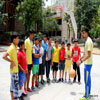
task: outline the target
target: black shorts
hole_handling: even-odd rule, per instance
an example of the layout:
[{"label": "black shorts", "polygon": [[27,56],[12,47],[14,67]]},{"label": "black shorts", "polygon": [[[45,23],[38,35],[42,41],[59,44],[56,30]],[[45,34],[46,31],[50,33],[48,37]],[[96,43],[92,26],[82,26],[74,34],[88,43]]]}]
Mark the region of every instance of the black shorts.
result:
[{"label": "black shorts", "polygon": [[43,64],[39,64],[39,75],[44,75],[44,71]]},{"label": "black shorts", "polygon": [[42,59],[42,72],[43,76],[45,73],[46,61],[45,59]]},{"label": "black shorts", "polygon": [[28,71],[31,71],[32,67],[32,64],[29,64],[27,65]]},{"label": "black shorts", "polygon": [[58,63],[53,62],[53,67],[52,65],[53,71],[53,72],[56,71],[58,71]]}]

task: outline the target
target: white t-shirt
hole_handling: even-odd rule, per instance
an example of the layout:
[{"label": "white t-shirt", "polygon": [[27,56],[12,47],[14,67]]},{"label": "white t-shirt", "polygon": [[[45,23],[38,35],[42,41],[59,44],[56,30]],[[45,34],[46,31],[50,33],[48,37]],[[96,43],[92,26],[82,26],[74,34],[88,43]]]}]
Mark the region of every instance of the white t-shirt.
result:
[{"label": "white t-shirt", "polygon": [[[40,54],[44,54],[44,50],[43,47],[40,47]],[[39,64],[42,64],[42,57],[40,57],[39,60]]]}]

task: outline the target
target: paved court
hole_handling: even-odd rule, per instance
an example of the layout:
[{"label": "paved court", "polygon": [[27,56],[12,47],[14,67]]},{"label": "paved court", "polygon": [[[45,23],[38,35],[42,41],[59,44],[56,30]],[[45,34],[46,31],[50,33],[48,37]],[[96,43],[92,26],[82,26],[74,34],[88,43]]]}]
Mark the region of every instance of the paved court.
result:
[{"label": "paved court", "polygon": [[[83,75],[84,73],[83,68],[84,68],[82,63],[81,68],[81,82],[80,86],[78,83],[73,84],[67,83],[69,82],[65,83],[52,83],[48,85],[48,84],[43,85],[45,86],[40,86],[40,89],[37,89],[33,92],[28,94],[28,97],[25,98],[25,100],[79,100],[79,98],[83,96],[84,92],[84,79]],[[9,67],[9,63],[5,61],[2,58],[2,54],[4,53],[0,53],[0,100],[11,100],[10,97],[9,89],[10,81]],[[93,56],[93,58],[94,62],[92,70],[92,96],[94,96],[90,99],[93,100],[100,100],[100,56],[96,55]],[[51,74],[51,78],[52,80],[52,76]]]}]

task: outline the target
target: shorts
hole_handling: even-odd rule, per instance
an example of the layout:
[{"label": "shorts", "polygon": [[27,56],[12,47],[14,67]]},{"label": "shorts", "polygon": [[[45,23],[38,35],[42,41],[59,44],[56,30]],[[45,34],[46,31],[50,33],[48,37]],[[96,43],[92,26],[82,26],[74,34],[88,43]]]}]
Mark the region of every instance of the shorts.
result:
[{"label": "shorts", "polygon": [[10,92],[13,92],[14,99],[17,99],[18,98],[19,88],[19,80],[18,73],[11,73],[11,79]]},{"label": "shorts", "polygon": [[64,72],[65,65],[65,61],[60,61],[60,65],[59,70],[63,70]]},{"label": "shorts", "polygon": [[26,80],[26,72],[24,75],[23,72],[19,72],[19,86],[23,86],[23,84]]},{"label": "shorts", "polygon": [[38,73],[39,71],[39,65],[33,65],[32,70],[32,74],[34,75]]},{"label": "shorts", "polygon": [[66,60],[65,63],[65,72],[72,70],[71,69],[71,60]]},{"label": "shorts", "polygon": [[28,71],[31,71],[32,68],[32,64],[28,64],[27,67],[28,67]]},{"label": "shorts", "polygon": [[45,59],[41,60],[43,61],[42,66],[42,72],[44,76],[45,73],[46,61]]},{"label": "shorts", "polygon": [[56,71],[58,71],[58,63],[53,62],[53,67],[52,65],[53,71],[53,72]]},{"label": "shorts", "polygon": [[44,71],[43,64],[39,64],[39,75],[44,75]]}]

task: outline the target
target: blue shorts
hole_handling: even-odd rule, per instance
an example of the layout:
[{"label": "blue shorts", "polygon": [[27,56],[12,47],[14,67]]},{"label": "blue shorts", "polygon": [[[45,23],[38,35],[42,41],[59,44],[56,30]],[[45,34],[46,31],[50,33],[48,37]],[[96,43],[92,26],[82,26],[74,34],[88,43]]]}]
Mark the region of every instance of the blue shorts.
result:
[{"label": "blue shorts", "polygon": [[10,92],[13,92],[14,99],[17,99],[18,98],[19,86],[19,80],[18,73],[11,73],[11,79]]},{"label": "blue shorts", "polygon": [[26,80],[26,72],[24,75],[23,72],[19,72],[19,86],[23,86],[23,84]]},{"label": "blue shorts", "polygon": [[63,70],[64,72],[65,65],[65,61],[60,61],[60,65],[59,70]]}]

